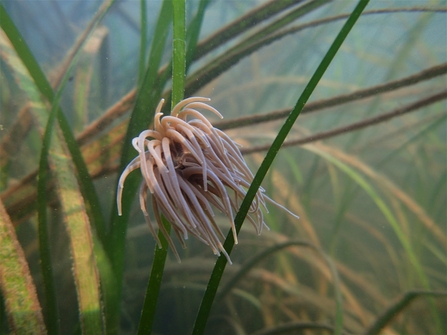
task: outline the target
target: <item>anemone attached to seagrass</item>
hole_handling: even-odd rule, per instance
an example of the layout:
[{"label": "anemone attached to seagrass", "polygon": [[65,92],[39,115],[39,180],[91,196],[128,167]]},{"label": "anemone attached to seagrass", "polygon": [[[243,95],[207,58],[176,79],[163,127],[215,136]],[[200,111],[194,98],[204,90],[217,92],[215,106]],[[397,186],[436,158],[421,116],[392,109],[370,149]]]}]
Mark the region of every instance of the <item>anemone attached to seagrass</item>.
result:
[{"label": "anemone attached to seagrass", "polygon": [[[206,103],[211,99],[200,97],[191,97],[180,102],[175,106],[170,115],[165,116],[160,112],[164,102],[163,98],[159,103],[154,116],[153,130],[145,130],[131,142],[139,155],[130,162],[123,172],[119,180],[117,195],[118,213],[122,214],[121,199],[125,180],[129,173],[140,168],[143,178],[139,193],[140,206],[152,234],[161,248],[161,243],[152,225],[146,201],[148,190],[151,194],[152,210],[158,225],[179,261],[179,255],[161,220],[161,214],[170,222],[183,247],[189,234],[193,235],[211,248],[216,255],[223,253],[231,264],[230,258],[220,241],[225,238],[214,218],[216,209],[226,215],[236,244],[238,240],[233,218],[253,179],[253,175],[249,169],[236,143],[222,131],[214,127],[197,109],[207,110],[223,118],[217,110]],[[247,218],[254,226],[258,234],[262,233],[263,225],[267,227],[264,221],[262,207],[267,213],[266,200],[296,216],[264,194],[264,189],[260,188],[251,205]]]}]

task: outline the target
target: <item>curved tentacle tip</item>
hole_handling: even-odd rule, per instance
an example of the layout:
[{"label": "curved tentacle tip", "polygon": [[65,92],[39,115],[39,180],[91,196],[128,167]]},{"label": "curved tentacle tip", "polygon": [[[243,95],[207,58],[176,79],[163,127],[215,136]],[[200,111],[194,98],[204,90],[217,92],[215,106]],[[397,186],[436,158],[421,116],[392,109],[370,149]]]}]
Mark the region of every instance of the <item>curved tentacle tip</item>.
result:
[{"label": "curved tentacle tip", "polygon": [[[249,169],[240,151],[240,145],[235,142],[225,133],[213,127],[210,121],[197,109],[210,111],[219,117],[223,117],[215,108],[207,104],[212,99],[201,97],[192,97],[180,101],[172,110],[170,115],[162,116],[161,110],[164,103],[162,98],[157,106],[154,117],[154,129],[146,130],[132,140],[132,144],[139,154],[125,169],[120,177],[117,193],[118,215],[122,215],[122,196],[125,178],[134,170],[139,168],[142,174],[145,191],[141,196],[145,199],[146,195],[152,197],[152,209],[157,221],[159,231],[163,232],[178,262],[182,262],[172,240],[167,233],[160,218],[163,215],[170,220],[177,236],[184,247],[190,233],[203,243],[209,246],[217,256],[225,256],[230,265],[232,262],[230,256],[222,245],[223,234],[214,220],[213,207],[229,217],[234,244],[238,244],[238,238],[234,223],[233,210],[246,194],[246,190],[253,181],[253,175]],[[264,189],[260,188],[250,209],[250,214],[247,218],[260,235],[264,226],[269,230],[263,219],[263,211],[267,214],[266,200],[296,218],[300,218],[264,194]],[[148,215],[146,207],[142,206],[143,214]]]}]

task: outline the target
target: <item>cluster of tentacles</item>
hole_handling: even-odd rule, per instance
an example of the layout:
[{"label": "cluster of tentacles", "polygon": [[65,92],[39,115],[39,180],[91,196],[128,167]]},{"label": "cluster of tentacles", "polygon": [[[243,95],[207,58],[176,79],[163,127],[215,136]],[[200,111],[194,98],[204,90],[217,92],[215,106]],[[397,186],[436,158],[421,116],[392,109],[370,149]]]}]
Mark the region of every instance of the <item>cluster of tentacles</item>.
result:
[{"label": "cluster of tentacles", "polygon": [[[231,260],[220,241],[225,237],[214,219],[215,215],[213,209],[217,209],[228,217],[236,244],[238,240],[233,218],[233,211],[237,211],[241,202],[244,197],[253,177],[236,143],[223,132],[213,126],[197,109],[207,110],[222,118],[218,111],[206,103],[211,99],[200,97],[193,97],[181,101],[173,109],[170,116],[165,116],[160,112],[164,102],[163,98],[157,106],[153,124],[154,130],[145,130],[131,142],[139,155],[129,163],[119,179],[117,196],[118,212],[121,216],[121,198],[125,180],[129,173],[139,168],[144,179],[141,185],[139,195],[140,206],[152,234],[161,248],[161,243],[152,225],[146,201],[148,189],[151,193],[152,209],[159,228],[164,235],[179,261],[181,261],[175,247],[161,220],[162,213],[171,224],[183,247],[190,233],[210,247],[216,255],[224,254],[231,264]],[[262,208],[267,212],[265,200],[283,208],[265,195],[264,190],[260,187],[246,217],[254,225],[259,235],[265,225]]]}]

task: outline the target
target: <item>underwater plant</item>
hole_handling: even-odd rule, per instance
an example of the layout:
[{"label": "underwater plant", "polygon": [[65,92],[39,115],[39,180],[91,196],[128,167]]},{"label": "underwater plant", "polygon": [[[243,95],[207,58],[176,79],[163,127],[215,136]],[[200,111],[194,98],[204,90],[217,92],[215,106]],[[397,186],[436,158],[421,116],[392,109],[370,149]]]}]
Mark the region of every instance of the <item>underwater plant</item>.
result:
[{"label": "underwater plant", "polygon": [[[379,335],[446,333],[447,287],[446,179],[447,65],[446,7],[444,1],[290,0],[220,1],[199,0],[127,1],[2,1],[0,10],[0,333],[217,335],[316,334],[352,334]],[[288,210],[301,216],[299,221]]]}]

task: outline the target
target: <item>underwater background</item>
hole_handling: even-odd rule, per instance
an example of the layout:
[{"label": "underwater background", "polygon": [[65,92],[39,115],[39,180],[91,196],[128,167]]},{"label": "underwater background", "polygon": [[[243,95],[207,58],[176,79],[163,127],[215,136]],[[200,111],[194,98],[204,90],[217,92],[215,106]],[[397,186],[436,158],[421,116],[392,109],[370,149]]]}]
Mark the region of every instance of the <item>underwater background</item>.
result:
[{"label": "underwater background", "polygon": [[[2,284],[0,314],[0,333],[49,333],[72,334],[85,333],[136,334],[152,328],[152,334],[201,334],[198,324],[203,324],[205,334],[447,334],[447,3],[443,1],[369,1],[327,68],[267,172],[262,184],[267,195],[299,216],[299,220],[269,203],[263,217],[268,227],[260,236],[246,219],[220,282],[208,316],[197,315],[217,259],[208,246],[194,238],[186,240],[186,250],[173,238],[182,261],[178,263],[171,249],[163,261],[137,201],[140,173],[134,172],[126,183],[124,198],[126,214],[118,218],[116,204],[117,183],[124,166],[138,154],[129,141],[151,125],[155,108],[163,96],[166,100],[164,113],[169,113],[171,87],[178,85],[171,78],[172,45],[178,1],[0,1],[0,236]],[[250,170],[255,174],[292,110],[358,3],[350,0],[208,1],[185,1],[186,36],[184,96],[210,97],[210,104],[224,116],[223,121],[208,112],[209,119],[238,143]],[[226,235],[231,230],[226,217],[216,211],[216,222]],[[9,277],[15,271],[28,280],[22,287]],[[151,275],[161,287],[147,285]],[[141,314],[151,324],[143,328]],[[29,298],[31,313],[23,306]],[[24,300],[14,305],[14,296]]]}]

